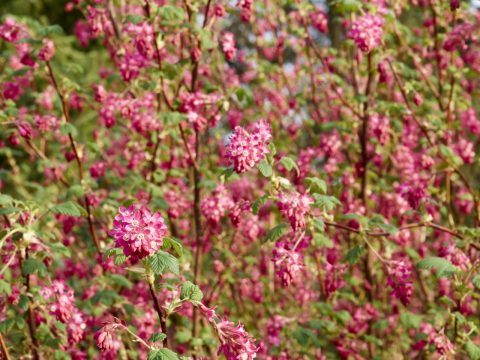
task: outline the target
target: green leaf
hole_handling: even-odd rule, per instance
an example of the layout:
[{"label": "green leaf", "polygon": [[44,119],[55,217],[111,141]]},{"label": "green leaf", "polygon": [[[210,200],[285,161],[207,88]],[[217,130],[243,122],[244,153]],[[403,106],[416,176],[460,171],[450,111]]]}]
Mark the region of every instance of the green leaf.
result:
[{"label": "green leaf", "polygon": [[69,134],[73,137],[75,138],[78,134],[78,131],[74,125],[69,123],[65,123],[60,126],[60,130],[63,135],[67,135]]},{"label": "green leaf", "polygon": [[268,197],[269,196],[265,195],[254,201],[254,202],[252,205],[252,210],[253,214],[257,215],[259,211],[260,207],[260,206],[264,205]]},{"label": "green leaf", "polygon": [[346,254],[345,259],[350,265],[354,265],[364,254],[365,253],[365,249],[363,245],[358,245],[354,247]]},{"label": "green leaf", "polygon": [[272,176],[273,174],[273,170],[271,166],[264,160],[258,164],[257,167],[263,176],[268,178]]},{"label": "green leaf", "polygon": [[166,334],[162,333],[155,333],[151,335],[151,336],[148,340],[148,342],[161,342],[167,337]]},{"label": "green leaf", "polygon": [[11,196],[4,194],[0,194],[0,205],[9,205],[13,202],[13,198]]},{"label": "green leaf", "polygon": [[315,206],[327,212],[330,212],[335,209],[335,207],[342,204],[336,197],[332,196],[316,194],[312,194],[315,200]]},{"label": "green leaf", "polygon": [[182,300],[201,301],[203,298],[203,294],[199,287],[191,282],[189,281],[184,282],[181,287],[180,298]]},{"label": "green leaf", "polygon": [[184,17],[184,12],[182,8],[174,6],[166,5],[158,8],[158,12],[157,14],[162,22],[165,21],[175,21],[182,20]]},{"label": "green leaf", "polygon": [[431,269],[435,269],[437,277],[448,277],[461,270],[449,262],[447,259],[439,257],[429,257],[422,260],[417,263],[417,268],[430,270]]},{"label": "green leaf", "polygon": [[157,253],[149,257],[147,261],[149,265],[155,274],[163,274],[166,272],[171,272],[178,275],[179,273],[179,264],[177,259],[172,255],[166,252],[162,251],[158,251]]},{"label": "green leaf", "polygon": [[324,232],[325,230],[325,226],[324,222],[320,219],[316,218],[313,219],[313,224],[316,230],[321,231],[319,232]]},{"label": "green leaf", "polygon": [[50,210],[52,212],[56,214],[60,214],[77,217],[86,216],[87,216],[87,213],[85,209],[79,205],[71,201],[69,201],[64,203],[53,206]]},{"label": "green leaf", "polygon": [[469,339],[465,344],[465,350],[467,353],[469,357],[469,359],[474,360],[479,360],[480,358],[480,348]]},{"label": "green leaf", "polygon": [[32,274],[37,273],[43,276],[43,275],[47,273],[47,269],[44,263],[39,261],[40,260],[32,259],[27,259],[22,262],[22,272],[23,276]]},{"label": "green leaf", "polygon": [[319,247],[323,247],[332,248],[334,245],[333,241],[322,233],[315,233],[313,236],[313,242],[315,246]]},{"label": "green leaf", "polygon": [[290,171],[294,168],[296,171],[297,175],[300,175],[300,171],[296,163],[292,158],[284,156],[285,157],[282,157],[280,161],[285,168],[289,171]]},{"label": "green leaf", "polygon": [[120,254],[116,254],[114,258],[114,264],[116,265],[120,265],[127,261],[127,256],[122,253]]},{"label": "green leaf", "polygon": [[131,282],[125,277],[121,275],[117,274],[111,274],[109,277],[112,279],[115,284],[129,289],[133,286]]},{"label": "green leaf", "polygon": [[368,226],[372,228],[379,228],[383,230],[389,234],[392,235],[396,234],[399,230],[394,226],[386,223],[386,220],[380,215],[374,215],[368,222]]},{"label": "green leaf", "polygon": [[312,193],[321,193],[326,194],[327,190],[327,185],[325,181],[321,179],[312,177],[307,177],[305,180],[309,188],[309,192]]},{"label": "green leaf", "polygon": [[160,349],[157,349],[153,350],[148,353],[148,360],[179,360],[179,356],[174,352],[168,349],[164,348]]},{"label": "green leaf", "polygon": [[51,34],[60,35],[64,34],[63,33],[63,30],[61,26],[54,24],[56,25],[47,26],[40,29],[38,33],[41,38],[46,37]]},{"label": "green leaf", "polygon": [[473,285],[478,289],[480,289],[480,274],[479,274],[475,276],[472,280]]},{"label": "green leaf", "polygon": [[19,211],[23,210],[17,207],[6,207],[4,208],[0,208],[0,215],[5,215],[9,214],[21,212]]},{"label": "green leaf", "polygon": [[184,251],[183,246],[180,241],[172,237],[164,237],[163,240],[164,246],[165,248],[163,249],[167,250],[171,247],[173,248],[176,254],[180,257],[183,255]]},{"label": "green leaf", "polygon": [[277,225],[273,228],[269,230],[265,237],[265,240],[262,242],[272,241],[276,241],[282,236],[284,232],[288,227],[288,225],[284,223],[280,223],[282,224]]},{"label": "green leaf", "polygon": [[125,22],[129,23],[138,24],[146,19],[145,18],[145,17],[141,15],[136,15],[130,14],[126,16],[125,21]]},{"label": "green leaf", "polygon": [[11,288],[10,284],[5,281],[1,279],[0,280],[0,293],[5,293],[3,294],[10,295],[11,293]]}]

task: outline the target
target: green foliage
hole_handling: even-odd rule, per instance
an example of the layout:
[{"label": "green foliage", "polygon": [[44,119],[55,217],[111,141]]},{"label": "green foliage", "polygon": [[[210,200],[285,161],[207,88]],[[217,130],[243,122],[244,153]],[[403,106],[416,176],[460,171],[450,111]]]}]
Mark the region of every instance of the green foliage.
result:
[{"label": "green foliage", "polygon": [[437,276],[440,277],[448,277],[460,271],[460,269],[453,265],[451,262],[444,258],[438,257],[429,257],[422,260],[417,263],[417,268],[422,269],[431,270],[429,269],[434,269]]}]

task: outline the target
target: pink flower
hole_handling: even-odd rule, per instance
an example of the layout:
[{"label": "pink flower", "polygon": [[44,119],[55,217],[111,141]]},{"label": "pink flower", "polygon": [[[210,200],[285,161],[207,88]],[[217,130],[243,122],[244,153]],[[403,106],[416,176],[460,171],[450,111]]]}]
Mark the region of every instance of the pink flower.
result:
[{"label": "pink flower", "polygon": [[55,316],[57,320],[66,323],[70,320],[75,312],[78,311],[75,306],[75,299],[73,290],[63,281],[58,280],[54,280],[52,285],[45,287],[40,290],[42,297],[48,301],[48,308],[51,314]]},{"label": "pink flower", "polygon": [[214,225],[218,224],[222,218],[234,205],[233,201],[224,186],[220,185],[212,192],[211,196],[207,197],[202,200],[201,207],[202,214]]},{"label": "pink flower", "polygon": [[428,195],[426,192],[425,185],[421,183],[415,183],[407,184],[400,186],[400,194],[403,199],[407,200],[411,208],[417,209],[424,200],[427,199]]},{"label": "pink flower", "polygon": [[388,277],[387,282],[389,286],[393,289],[392,294],[402,302],[405,306],[409,304],[414,288],[413,289],[412,272],[412,265],[408,263],[404,260],[393,260],[387,264],[387,269]]},{"label": "pink flower", "polygon": [[461,119],[462,125],[469,130],[472,134],[479,135],[480,133],[480,120],[479,122],[476,112],[477,111],[473,108],[469,108],[469,109],[461,113],[460,117]]},{"label": "pink flower", "polygon": [[378,140],[381,145],[384,145],[388,141],[389,137],[390,126],[390,122],[389,118],[385,116],[381,116],[377,114],[372,114],[369,119],[369,125],[370,135],[374,137]]},{"label": "pink flower", "polygon": [[293,230],[296,231],[305,227],[306,221],[305,217],[310,210],[310,206],[313,202],[313,199],[309,195],[305,194],[301,194],[296,192],[290,193],[280,193],[279,198],[278,207],[283,217],[288,219],[290,223]]},{"label": "pink flower", "polygon": [[97,346],[102,352],[112,350],[114,347],[114,334],[115,330],[119,327],[120,324],[112,323],[104,326],[99,330],[95,333],[94,337],[96,341]]},{"label": "pink flower", "polygon": [[276,273],[281,280],[282,286],[287,287],[291,284],[295,282],[304,266],[303,262],[303,258],[301,254],[292,249],[292,245],[285,241],[280,241],[276,243],[276,246],[273,251],[273,258],[272,260],[274,264]]},{"label": "pink flower", "polygon": [[218,354],[223,353],[228,360],[251,360],[255,358],[258,351],[258,349],[255,345],[255,341],[245,330],[242,324],[235,326],[233,322],[224,319],[215,325],[216,330],[221,343]]},{"label": "pink flower", "polygon": [[147,22],[143,22],[138,24],[128,23],[126,30],[128,34],[134,38],[134,43],[137,50],[140,54],[146,58],[152,58],[154,54],[154,40],[155,42],[154,34],[154,30],[152,26]]},{"label": "pink flower", "polygon": [[226,148],[226,156],[233,165],[236,172],[241,173],[246,172],[260,162],[269,151],[267,147],[271,139],[271,130],[269,125],[265,121],[261,121],[253,126],[253,131],[249,132],[243,128],[239,126],[236,127],[233,133],[230,137],[230,142]]},{"label": "pink flower", "polygon": [[233,61],[236,55],[235,41],[234,34],[229,32],[225,32],[222,36],[221,41],[222,49],[224,53],[227,60],[229,61]]},{"label": "pink flower", "polygon": [[157,212],[153,213],[146,207],[139,205],[132,205],[127,209],[121,206],[114,220],[114,227],[108,234],[115,238],[115,245],[122,248],[125,255],[130,257],[134,263],[156,252],[160,248],[163,243],[163,238],[167,233],[167,227],[162,216]]},{"label": "pink flower", "polygon": [[328,17],[326,13],[323,11],[318,9],[313,12],[309,14],[309,17],[313,27],[318,31],[321,33],[327,33],[328,31]]},{"label": "pink flower", "polygon": [[250,21],[252,13],[253,1],[254,0],[239,0],[237,6],[239,6],[241,10],[241,19],[246,22]]},{"label": "pink flower", "polygon": [[40,60],[45,61],[50,61],[53,57],[55,53],[55,46],[53,41],[49,39],[45,38],[44,40],[43,38],[43,47],[39,50],[38,57]]},{"label": "pink flower", "polygon": [[453,145],[454,151],[458,154],[465,164],[471,164],[474,162],[475,158],[474,144],[463,138],[461,138],[457,143]]},{"label": "pink flower", "polygon": [[383,29],[382,29],[384,21],[382,17],[378,16],[374,16],[369,14],[357,18],[353,23],[348,33],[348,37],[353,40],[360,49],[364,52],[369,52],[374,49],[380,46],[383,35]]}]

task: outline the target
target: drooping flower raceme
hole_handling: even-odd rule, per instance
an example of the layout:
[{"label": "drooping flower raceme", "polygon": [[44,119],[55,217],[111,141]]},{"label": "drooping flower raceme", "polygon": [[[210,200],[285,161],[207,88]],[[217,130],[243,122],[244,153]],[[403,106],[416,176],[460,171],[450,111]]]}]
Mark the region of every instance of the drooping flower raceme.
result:
[{"label": "drooping flower raceme", "polygon": [[393,289],[392,295],[399,299],[404,305],[408,305],[414,289],[413,285],[412,276],[412,266],[403,260],[394,260],[389,263],[387,267],[388,277],[387,281],[389,286]]},{"label": "drooping flower raceme", "polygon": [[313,199],[308,195],[295,192],[293,193],[281,193],[279,196],[278,206],[281,213],[283,217],[288,219],[290,223],[293,230],[296,231],[303,228],[305,225],[306,221],[305,217],[310,210],[310,206],[313,202]]},{"label": "drooping flower raceme", "polygon": [[360,49],[364,52],[369,52],[374,49],[380,46],[381,41],[383,36],[383,18],[379,16],[375,16],[368,14],[358,18],[353,22],[351,27],[348,33],[348,37],[353,40]]},{"label": "drooping flower raceme", "polygon": [[230,137],[230,142],[226,148],[226,156],[233,165],[236,172],[239,173],[244,173],[256,165],[263,159],[265,155],[269,153],[268,146],[272,136],[270,127],[265,121],[261,121],[253,125],[253,129],[250,133],[245,129],[239,126],[235,128],[233,133]]},{"label": "drooping flower raceme", "polygon": [[276,273],[281,280],[282,286],[286,287],[293,283],[298,277],[304,265],[302,255],[294,249],[292,247],[288,242],[282,241],[276,242],[276,246],[273,251],[273,258],[272,260],[274,264]]},{"label": "drooping flower raceme", "polygon": [[215,327],[220,340],[222,344],[219,349],[218,354],[223,353],[228,360],[250,360],[256,358],[256,354],[258,349],[255,345],[254,340],[245,330],[242,324],[239,323],[237,326],[232,322],[225,319],[217,323]]},{"label": "drooping flower raceme", "polygon": [[236,56],[235,39],[233,33],[227,32],[222,35],[221,41],[222,49],[224,53],[227,60],[230,61],[234,60],[235,56]]},{"label": "drooping flower raceme", "polygon": [[146,207],[139,205],[131,205],[129,208],[121,207],[114,220],[114,227],[109,234],[115,238],[115,245],[122,248],[125,255],[130,257],[132,261],[136,262],[154,253],[160,248],[163,243],[163,238],[167,233],[167,227],[163,218],[158,212],[153,213]]}]

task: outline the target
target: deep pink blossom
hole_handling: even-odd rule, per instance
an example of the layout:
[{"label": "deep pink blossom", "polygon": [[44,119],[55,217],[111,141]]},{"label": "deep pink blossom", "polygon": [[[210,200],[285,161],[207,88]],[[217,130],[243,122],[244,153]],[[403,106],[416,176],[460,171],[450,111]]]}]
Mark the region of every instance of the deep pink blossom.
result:
[{"label": "deep pink blossom", "polygon": [[353,40],[360,49],[364,52],[369,52],[374,49],[380,46],[383,36],[383,25],[384,21],[382,17],[375,15],[368,14],[357,18],[352,24],[350,29],[348,33],[348,37]]},{"label": "deep pink blossom", "polygon": [[135,262],[155,253],[160,248],[163,243],[163,238],[167,233],[167,227],[163,218],[158,212],[153,213],[146,207],[139,205],[131,205],[128,209],[120,206],[119,211],[114,220],[113,229],[108,233],[115,238],[115,245],[122,248],[126,256],[129,256]]}]

